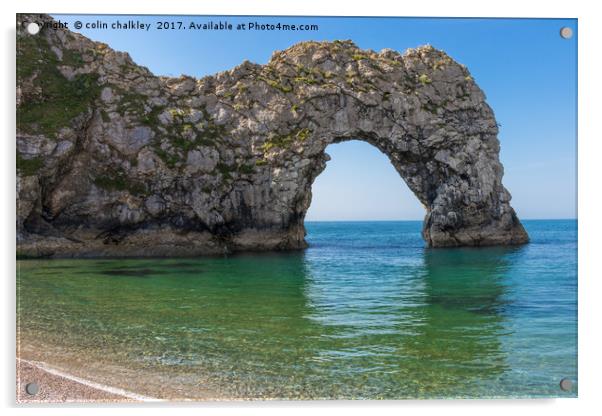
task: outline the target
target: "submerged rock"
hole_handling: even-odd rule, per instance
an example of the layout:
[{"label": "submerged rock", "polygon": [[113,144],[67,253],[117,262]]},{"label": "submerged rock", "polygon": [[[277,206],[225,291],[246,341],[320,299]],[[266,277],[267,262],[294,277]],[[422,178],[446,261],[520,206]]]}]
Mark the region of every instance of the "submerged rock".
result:
[{"label": "submerged rock", "polygon": [[[142,256],[218,254],[242,250],[292,249],[305,247],[304,217],[311,201],[311,185],[330,159],[324,149],[331,143],[354,139],[367,141],[385,153],[427,211],[422,234],[429,247],[522,244],[529,239],[510,205],[510,195],[502,184],[503,168],[499,160],[498,128],[492,111],[467,69],[431,46],[422,46],[405,52],[361,50],[350,41],[304,42],[274,53],[266,66],[245,62],[231,70],[200,79],[156,77],[125,54],[64,29],[43,29],[38,36],[30,36],[18,26],[17,42],[18,76],[17,135],[18,163],[17,212],[18,252],[35,256]],[[52,21],[47,15],[18,15],[19,21]]]}]

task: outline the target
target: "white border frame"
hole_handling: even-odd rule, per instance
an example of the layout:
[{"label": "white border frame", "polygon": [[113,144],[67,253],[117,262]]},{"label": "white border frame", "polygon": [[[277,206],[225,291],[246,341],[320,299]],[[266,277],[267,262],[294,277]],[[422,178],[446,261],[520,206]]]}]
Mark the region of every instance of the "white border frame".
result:
[{"label": "white border frame", "polygon": [[[178,412],[197,415],[199,411],[215,414],[238,414],[243,411],[253,414],[305,414],[309,411],[324,415],[339,410],[352,415],[374,411],[385,414],[398,414],[405,411],[420,411],[428,414],[465,415],[506,415],[510,412],[544,413],[548,415],[587,414],[600,407],[598,391],[600,366],[601,338],[599,321],[602,272],[598,258],[602,233],[599,210],[602,205],[599,182],[602,177],[600,157],[602,153],[600,132],[596,128],[602,113],[601,105],[600,74],[602,66],[599,42],[602,38],[601,14],[596,10],[596,2],[561,1],[553,0],[529,3],[523,0],[501,0],[497,2],[458,0],[436,0],[407,2],[324,0],[285,1],[281,0],[236,0],[206,3],[201,1],[171,0],[164,2],[125,2],[121,0],[106,0],[85,3],[80,0],[23,0],[19,2],[7,0],[1,3],[3,61],[1,83],[3,92],[0,113],[3,120],[1,194],[4,198],[0,208],[4,222],[1,256],[4,268],[1,309],[6,330],[4,339],[0,344],[3,373],[0,386],[3,407],[8,407],[7,414],[80,415],[83,411],[91,415],[101,414],[108,407],[112,413],[158,415],[165,411],[164,407],[178,406]],[[241,402],[183,404],[99,405],[83,410],[81,406],[67,405],[35,407],[15,405],[15,185],[15,111],[14,102],[15,80],[15,16],[17,12],[73,13],[263,15],[403,16],[446,17],[533,17],[578,18],[579,81],[578,160],[579,274],[579,399],[515,400],[441,400],[417,401]]]}]

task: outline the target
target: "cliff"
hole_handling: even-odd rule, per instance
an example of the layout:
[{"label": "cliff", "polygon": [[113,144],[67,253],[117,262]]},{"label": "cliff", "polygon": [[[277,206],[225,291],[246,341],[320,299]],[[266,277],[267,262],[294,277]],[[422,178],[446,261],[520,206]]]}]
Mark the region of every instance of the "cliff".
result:
[{"label": "cliff", "polygon": [[292,249],[305,247],[303,219],[311,201],[311,185],[329,160],[324,148],[332,143],[352,139],[364,140],[381,149],[427,210],[423,231],[426,244],[433,247],[527,243],[528,237],[510,205],[510,194],[502,185],[503,168],[499,160],[498,128],[492,110],[467,70],[441,51],[425,45],[405,52],[361,50],[350,41],[304,42],[274,53],[267,65],[244,62],[231,70],[200,79],[184,76],[177,78],[159,77],[133,62],[129,55],[64,29],[44,29],[37,35],[28,35],[21,25],[23,21],[51,22],[46,15],[18,15],[17,50],[17,253],[30,256],[159,256],[212,254],[245,250]]}]

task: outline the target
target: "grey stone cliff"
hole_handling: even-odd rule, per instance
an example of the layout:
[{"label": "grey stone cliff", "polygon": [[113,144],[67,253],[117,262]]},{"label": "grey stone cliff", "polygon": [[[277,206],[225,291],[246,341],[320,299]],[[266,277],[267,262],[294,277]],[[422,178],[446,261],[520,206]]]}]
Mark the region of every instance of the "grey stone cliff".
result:
[{"label": "grey stone cliff", "polygon": [[[467,69],[442,52],[426,45],[405,52],[361,50],[350,41],[304,42],[274,53],[267,65],[244,62],[233,69],[200,79],[184,76],[177,78],[157,77],[123,53],[64,29],[43,29],[37,36],[28,35],[19,23],[17,39],[17,250],[23,256],[170,256],[212,254],[248,250],[293,249],[305,247],[304,217],[311,201],[311,185],[330,159],[324,150],[329,144],[352,139],[365,140],[381,150],[426,209],[422,236],[430,247],[522,244],[529,239],[510,204],[511,196],[502,184],[503,168],[499,160],[498,128],[492,111]],[[52,22],[46,15],[18,15],[18,21]]]}]

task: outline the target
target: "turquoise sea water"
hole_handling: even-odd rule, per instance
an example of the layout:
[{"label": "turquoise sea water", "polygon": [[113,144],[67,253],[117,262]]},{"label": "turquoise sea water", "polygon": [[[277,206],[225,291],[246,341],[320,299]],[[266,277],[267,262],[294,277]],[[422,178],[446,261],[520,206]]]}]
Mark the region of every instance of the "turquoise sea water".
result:
[{"label": "turquoise sea water", "polygon": [[[25,358],[42,360],[85,377],[150,395],[173,398],[229,397],[234,398],[332,398],[573,397],[577,395],[577,224],[575,220],[523,221],[533,242],[521,247],[426,249],[420,235],[421,222],[337,222],[307,223],[309,249],[299,252],[241,255],[224,258],[105,260],[19,260],[18,307],[20,351]],[[573,391],[561,392],[558,381],[566,377],[573,381]]]}]

